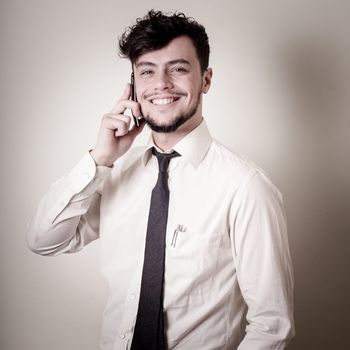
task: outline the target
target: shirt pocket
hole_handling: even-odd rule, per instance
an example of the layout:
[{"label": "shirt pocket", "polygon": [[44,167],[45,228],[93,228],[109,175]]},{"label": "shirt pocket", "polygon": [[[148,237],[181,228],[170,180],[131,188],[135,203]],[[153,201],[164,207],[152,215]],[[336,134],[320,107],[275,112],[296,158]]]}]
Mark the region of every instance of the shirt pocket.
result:
[{"label": "shirt pocket", "polygon": [[204,302],[212,289],[213,278],[217,272],[221,243],[223,234],[218,232],[208,232],[178,231],[176,235],[172,237],[167,247],[166,259],[165,282],[165,298],[164,302],[165,306],[182,306],[190,304],[196,304]]}]

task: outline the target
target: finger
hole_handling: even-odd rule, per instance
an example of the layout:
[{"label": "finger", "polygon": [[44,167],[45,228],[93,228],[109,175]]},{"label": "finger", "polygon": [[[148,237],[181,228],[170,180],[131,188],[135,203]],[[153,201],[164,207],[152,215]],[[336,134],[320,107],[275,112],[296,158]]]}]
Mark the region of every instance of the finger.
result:
[{"label": "finger", "polygon": [[102,124],[104,128],[114,131],[115,135],[117,136],[121,136],[125,135],[128,131],[130,127],[131,118],[129,116],[121,115],[110,114],[106,114],[103,118]]},{"label": "finger", "polygon": [[117,102],[115,106],[111,111],[111,113],[124,113],[125,109],[124,110],[120,109],[120,102],[127,100],[129,100],[131,96],[131,84],[128,83],[125,88],[123,93],[119,100]]},{"label": "finger", "polygon": [[143,119],[139,121],[141,122],[140,123],[138,127],[134,125],[129,131],[129,134],[132,139],[132,140],[136,138],[135,137],[141,133],[143,129],[146,124],[145,120]]},{"label": "finger", "polygon": [[126,109],[130,109],[132,112],[133,116],[137,117],[141,116],[141,107],[139,103],[131,100],[120,100],[114,109],[114,111],[108,114],[123,115]]},{"label": "finger", "polygon": [[103,116],[104,120],[106,118],[107,120],[112,119],[112,120],[121,121],[126,123],[130,123],[131,118],[130,117],[130,116],[122,114],[108,113]]},{"label": "finger", "polygon": [[135,117],[142,117],[141,105],[138,102],[134,102],[131,106],[132,115]]}]

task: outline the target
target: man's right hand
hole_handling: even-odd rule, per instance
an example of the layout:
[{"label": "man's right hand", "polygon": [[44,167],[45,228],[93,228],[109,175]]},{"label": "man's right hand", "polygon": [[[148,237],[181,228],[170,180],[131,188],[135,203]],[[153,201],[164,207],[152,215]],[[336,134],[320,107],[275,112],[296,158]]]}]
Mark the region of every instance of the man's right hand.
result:
[{"label": "man's right hand", "polygon": [[143,120],[141,122],[139,127],[134,126],[129,130],[131,119],[129,116],[123,114],[126,109],[130,109],[135,117],[141,116],[141,109],[140,104],[129,99],[131,94],[131,85],[128,84],[123,94],[111,112],[103,116],[96,144],[92,151],[90,153],[96,164],[97,165],[111,167],[115,161],[123,155],[131,146],[135,138],[142,130],[145,124]]}]

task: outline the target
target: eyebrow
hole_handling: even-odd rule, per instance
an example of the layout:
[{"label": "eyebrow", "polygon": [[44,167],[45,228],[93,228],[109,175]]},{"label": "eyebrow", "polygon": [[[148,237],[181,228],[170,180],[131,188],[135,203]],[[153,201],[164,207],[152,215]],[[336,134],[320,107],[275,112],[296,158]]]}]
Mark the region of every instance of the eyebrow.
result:
[{"label": "eyebrow", "polygon": [[[172,65],[182,63],[180,64],[185,64],[190,66],[190,62],[188,60],[182,59],[175,59],[167,62],[166,65]],[[137,68],[141,66],[156,66],[156,64],[152,62],[146,61],[142,61],[136,64],[136,68]]]}]

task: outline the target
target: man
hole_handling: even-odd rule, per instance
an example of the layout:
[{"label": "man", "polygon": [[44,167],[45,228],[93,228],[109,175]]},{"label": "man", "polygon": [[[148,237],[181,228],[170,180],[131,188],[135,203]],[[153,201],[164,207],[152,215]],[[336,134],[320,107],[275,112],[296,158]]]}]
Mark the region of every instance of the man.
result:
[{"label": "man", "polygon": [[[112,112],[103,117],[95,146],[69,174],[54,184],[42,200],[28,230],[28,244],[33,251],[45,256],[78,251],[98,237],[101,241],[101,270],[111,286],[111,294],[105,311],[101,349],[175,349],[194,350],[237,349],[242,350],[285,349],[294,332],[292,302],[293,278],[281,195],[262,170],[233,154],[211,137],[202,115],[202,96],[211,88],[212,70],[208,68],[209,50],[208,38],[203,26],[182,14],[165,15],[160,12],[151,11],[120,37],[121,54],[131,60],[137,101],[131,101],[132,87],[128,85]],[[153,130],[147,146],[129,149],[146,124]],[[130,117],[123,114],[129,108],[141,125],[130,127]]]}]

